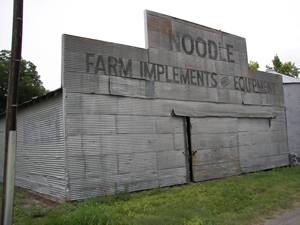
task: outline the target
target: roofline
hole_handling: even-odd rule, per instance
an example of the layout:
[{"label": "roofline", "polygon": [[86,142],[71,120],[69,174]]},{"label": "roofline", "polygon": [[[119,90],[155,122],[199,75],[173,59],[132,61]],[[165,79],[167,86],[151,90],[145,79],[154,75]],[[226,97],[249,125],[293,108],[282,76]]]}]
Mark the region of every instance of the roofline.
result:
[{"label": "roofline", "polygon": [[[58,95],[62,93],[62,87],[61,87],[57,89],[47,93],[47,94],[38,97],[34,97],[30,100],[24,102],[16,106],[18,110],[29,106],[46,100],[53,97]],[[3,113],[0,113],[0,118],[4,117],[6,113],[5,112],[1,112]]]},{"label": "roofline", "polygon": [[147,9],[143,11],[146,15],[147,13],[152,15],[155,16],[168,17],[173,19],[174,20],[179,20],[192,26],[200,27],[205,29],[208,30],[219,33],[221,32],[222,33],[225,35],[234,36],[238,38],[240,38],[246,41],[246,37],[245,39],[244,37],[229,33],[225,31],[223,31],[219,29],[213,28],[199,24],[196,22],[194,22],[187,20],[172,16],[165,14],[150,10]]},{"label": "roofline", "polygon": [[300,84],[300,82],[288,82],[284,83],[283,81],[283,85],[297,84]]}]

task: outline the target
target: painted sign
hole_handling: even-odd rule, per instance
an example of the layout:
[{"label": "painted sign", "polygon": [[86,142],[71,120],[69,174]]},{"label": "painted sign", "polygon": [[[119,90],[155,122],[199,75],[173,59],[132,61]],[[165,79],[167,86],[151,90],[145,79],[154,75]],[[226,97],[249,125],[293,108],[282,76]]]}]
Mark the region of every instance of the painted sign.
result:
[{"label": "painted sign", "polygon": [[72,61],[65,60],[63,84],[67,91],[74,92],[79,92],[111,94],[147,98],[164,98],[178,100],[187,100],[230,103],[239,104],[283,104],[276,97],[282,93],[280,77],[268,77],[263,74],[248,72],[248,65],[246,43],[244,38],[182,20],[149,11],[146,11],[146,36],[148,49],[143,49],[106,42],[99,41],[71,36],[64,36],[65,59],[72,58]]},{"label": "painted sign", "polygon": [[140,48],[102,41],[68,35],[63,35],[63,58],[62,67],[63,79],[64,109],[67,173],[69,175],[68,192],[69,199],[75,199],[127,190],[132,191],[211,179],[286,165],[287,161],[287,152],[282,83],[280,75],[248,71],[246,42],[244,38],[175,18],[146,10],[146,48]]}]

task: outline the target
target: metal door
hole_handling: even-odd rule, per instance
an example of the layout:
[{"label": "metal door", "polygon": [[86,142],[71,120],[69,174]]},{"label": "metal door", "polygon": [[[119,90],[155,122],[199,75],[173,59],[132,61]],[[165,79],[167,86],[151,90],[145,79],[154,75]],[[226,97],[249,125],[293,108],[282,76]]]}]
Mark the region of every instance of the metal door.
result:
[{"label": "metal door", "polygon": [[238,144],[237,118],[226,118],[209,117],[205,118],[191,118],[190,121],[191,157],[192,156],[191,164],[193,179],[195,181],[200,181],[223,177],[233,175],[239,174],[240,172]]}]

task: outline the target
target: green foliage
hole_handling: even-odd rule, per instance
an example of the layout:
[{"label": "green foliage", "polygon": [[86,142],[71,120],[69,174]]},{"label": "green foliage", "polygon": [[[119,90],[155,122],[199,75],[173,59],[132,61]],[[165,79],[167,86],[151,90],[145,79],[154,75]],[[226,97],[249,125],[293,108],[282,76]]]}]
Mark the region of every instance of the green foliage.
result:
[{"label": "green foliage", "polygon": [[249,68],[253,71],[257,71],[259,67],[259,66],[258,62],[254,61],[250,61],[249,64]]},{"label": "green foliage", "polygon": [[45,208],[37,207],[33,207],[30,212],[29,216],[33,218],[42,217],[43,217],[47,214],[48,210]]},{"label": "green foliage", "polygon": [[[36,96],[41,96],[47,92],[45,88],[43,87],[42,82],[38,73],[36,70],[36,67],[32,62],[22,59],[20,67],[20,75],[18,87],[18,103],[22,103],[31,99]],[[9,74],[10,58],[11,54],[10,51],[5,50],[1,50],[0,53],[0,112],[5,111],[6,103],[6,99],[8,88],[8,80]]]},{"label": "green foliage", "polygon": [[279,73],[287,75],[293,77],[298,77],[300,72],[298,68],[295,65],[295,64],[290,61],[288,62],[282,63],[277,54],[272,61],[273,65],[273,67],[269,66],[265,66],[269,69],[272,69]]},{"label": "green foliage", "polygon": [[282,67],[282,63],[278,56],[279,55],[275,55],[273,60],[272,61],[275,71],[281,70],[279,69]]},{"label": "green foliage", "polygon": [[[137,193],[128,194],[128,198],[124,199],[117,196],[111,196],[95,198],[81,202],[63,204],[55,208],[46,210],[27,208],[22,209],[19,205],[21,201],[17,204],[18,209],[15,213],[15,225],[27,224],[36,225],[130,225],[220,225],[245,225],[258,224],[261,218],[269,215],[276,210],[291,207],[293,203],[300,200],[300,167],[294,167],[292,168],[283,168],[270,171],[250,174],[243,176],[237,176],[219,180],[202,183],[181,186],[169,188],[163,188]],[[17,194],[16,200],[21,196]]]}]

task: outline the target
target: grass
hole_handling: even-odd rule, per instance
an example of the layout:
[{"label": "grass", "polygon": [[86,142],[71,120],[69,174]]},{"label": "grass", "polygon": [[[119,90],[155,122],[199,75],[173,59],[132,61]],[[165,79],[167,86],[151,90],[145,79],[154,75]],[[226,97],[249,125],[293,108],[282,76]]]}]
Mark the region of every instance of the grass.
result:
[{"label": "grass", "polygon": [[38,205],[24,206],[28,198],[28,194],[24,191],[18,191],[16,196],[14,220],[16,225],[38,224],[49,225],[161,225],[248,225],[257,223],[260,219],[269,215],[280,209],[285,209],[291,207],[295,203],[300,201],[300,167],[295,167],[291,168],[282,168],[269,171],[256,173],[207,182],[141,192],[132,194],[126,193],[115,196],[99,197],[80,202],[62,204],[53,208],[44,208]]}]

